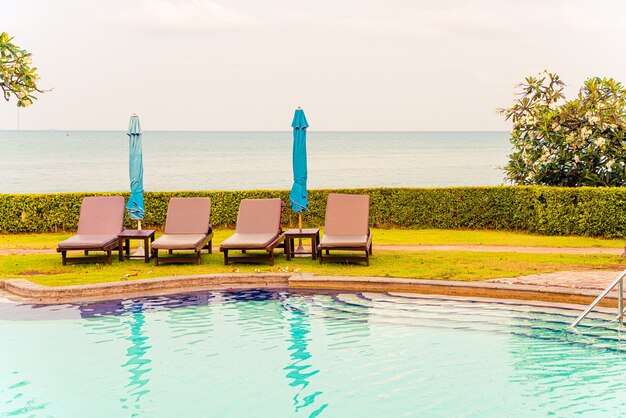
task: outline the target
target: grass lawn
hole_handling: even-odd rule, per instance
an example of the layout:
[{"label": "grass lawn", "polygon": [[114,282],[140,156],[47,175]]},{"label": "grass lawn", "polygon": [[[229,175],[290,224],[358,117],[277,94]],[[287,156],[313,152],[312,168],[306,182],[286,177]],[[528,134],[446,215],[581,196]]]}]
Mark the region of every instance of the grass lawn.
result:
[{"label": "grass lawn", "polygon": [[278,272],[315,273],[321,275],[371,276],[458,280],[482,280],[564,270],[613,269],[624,269],[626,262],[621,257],[609,255],[535,254],[509,253],[463,252],[439,252],[379,251],[374,254],[369,267],[356,265],[330,264],[321,265],[309,259],[297,259],[287,262],[282,255],[278,256],[275,266],[243,264],[224,266],[222,254],[202,255],[202,265],[193,264],[156,266],[136,260],[120,263],[116,261],[111,266],[104,264],[90,264],[61,266],[60,255],[22,255],[0,256],[0,278],[26,278],[36,283],[53,286],[105,282],[177,275],[237,272]]},{"label": "grass lawn", "polygon": [[[459,280],[479,280],[567,270],[600,269],[623,269],[626,263],[620,256],[569,254],[535,254],[447,251],[424,252],[414,251],[376,251],[369,267],[357,265],[329,264],[320,265],[309,259],[298,259],[288,262],[279,254],[275,266],[242,264],[233,266],[223,266],[222,254],[217,251],[220,242],[231,234],[233,230],[216,230],[214,239],[215,255],[203,254],[203,265],[165,265],[157,267],[135,260],[122,263],[116,262],[111,266],[105,264],[61,265],[61,258],[59,254],[17,255],[0,255],[0,278],[26,278],[34,282],[47,285],[60,285],[81,284],[190,274],[239,272],[280,272],[313,273],[322,275],[371,276]],[[608,240],[596,238],[543,236],[512,232],[490,231],[422,230],[390,230],[372,229],[375,244],[396,245],[499,245],[549,247],[598,247],[621,248],[624,244],[623,240]],[[58,242],[72,235],[71,234],[11,234],[0,235],[0,249],[24,248],[29,249],[55,249]]]},{"label": "grass lawn", "polygon": [[[624,246],[625,241],[620,239],[608,239],[568,236],[545,236],[514,232],[493,231],[455,230],[443,230],[429,229],[419,230],[397,229],[390,230],[372,229],[375,244],[396,245],[496,245],[551,247],[593,247],[620,248]],[[43,249],[55,249],[58,242],[72,235],[67,233],[59,234],[0,234],[0,249],[24,248]],[[215,230],[214,244],[218,245],[224,239],[230,235],[233,230]]]},{"label": "grass lawn", "polygon": [[482,245],[505,246],[554,247],[580,247],[613,248],[624,248],[625,239],[608,239],[572,236],[552,236],[536,235],[518,232],[477,230],[452,230],[430,229],[418,230],[396,229],[391,230],[373,229],[374,242],[378,244],[399,245]]}]

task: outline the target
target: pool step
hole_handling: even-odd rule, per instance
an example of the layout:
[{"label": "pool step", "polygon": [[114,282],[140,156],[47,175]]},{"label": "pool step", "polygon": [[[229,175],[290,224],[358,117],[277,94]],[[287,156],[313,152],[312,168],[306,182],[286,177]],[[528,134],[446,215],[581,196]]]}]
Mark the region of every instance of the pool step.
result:
[{"label": "pool step", "polygon": [[590,317],[574,332],[566,328],[577,315],[577,310],[559,309],[508,303],[479,302],[468,300],[456,300],[397,296],[388,294],[366,293],[364,294],[340,294],[336,296],[309,296],[299,309],[308,309],[308,315],[320,316],[330,320],[350,322],[366,322],[372,324],[390,324],[473,332],[505,333],[539,339],[566,340],[571,343],[611,350],[625,350],[622,334],[623,328],[611,320],[614,318],[610,314],[595,313]]}]

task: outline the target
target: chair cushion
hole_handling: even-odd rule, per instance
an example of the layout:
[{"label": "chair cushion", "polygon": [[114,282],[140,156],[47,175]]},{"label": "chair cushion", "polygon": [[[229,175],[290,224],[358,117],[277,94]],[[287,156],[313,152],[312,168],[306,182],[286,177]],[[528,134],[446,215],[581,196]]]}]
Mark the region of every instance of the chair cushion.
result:
[{"label": "chair cushion", "polygon": [[325,226],[324,233],[332,235],[360,236],[367,235],[369,230],[369,195],[360,195],[342,194],[330,193],[328,197],[325,218]]},{"label": "chair cushion", "polygon": [[80,212],[77,235],[107,235],[118,234],[123,230],[124,210],[124,198],[121,196],[99,196],[95,197],[85,197],[82,202]]},{"label": "chair cushion", "polygon": [[165,234],[206,234],[209,229],[210,222],[211,202],[209,198],[172,198],[169,202],[165,226],[164,230]]},{"label": "chair cushion", "polygon": [[352,247],[365,247],[368,243],[368,235],[334,235],[324,234],[319,245],[323,248]]},{"label": "chair cushion", "polygon": [[156,239],[152,244],[152,248],[159,249],[195,249],[202,245],[209,235],[204,234],[166,234]]},{"label": "chair cushion", "polygon": [[117,235],[108,235],[100,234],[98,235],[76,235],[59,243],[58,248],[61,249],[98,249],[112,244],[117,243],[118,239]]},{"label": "chair cushion", "polygon": [[281,219],[283,203],[279,198],[274,198],[272,199],[242,199],[240,203],[236,227],[236,233],[255,234],[271,234],[275,236],[280,232],[281,224]]},{"label": "chair cushion", "polygon": [[263,233],[241,233],[237,232],[229,237],[221,243],[221,248],[248,248],[252,249],[259,248],[264,248],[276,239],[279,234]]}]

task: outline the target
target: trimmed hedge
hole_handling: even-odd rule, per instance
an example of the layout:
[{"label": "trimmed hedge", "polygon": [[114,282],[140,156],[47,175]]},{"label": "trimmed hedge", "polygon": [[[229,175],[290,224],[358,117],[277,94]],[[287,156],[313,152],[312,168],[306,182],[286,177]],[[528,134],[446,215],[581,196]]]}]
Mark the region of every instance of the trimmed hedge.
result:
[{"label": "trimmed hedge", "polygon": [[[572,188],[525,186],[502,186],[496,187],[410,188],[383,188],[328,190],[310,190],[310,210],[305,216],[305,225],[323,226],[326,197],[329,192],[358,193],[370,194],[371,199],[371,225],[375,227],[512,230],[551,235],[573,235],[607,237],[624,237],[626,230],[626,188]],[[103,195],[122,195],[127,199],[128,193],[60,193],[56,194],[20,195],[0,194],[0,233],[72,231],[76,229],[81,201],[84,196]],[[239,201],[243,198],[258,198],[277,197],[288,203],[288,191],[179,191],[175,192],[146,192],[145,197],[146,214],[143,225],[160,227],[164,223],[169,199],[173,197],[208,196],[212,201],[212,224],[217,227],[232,227],[236,221]],[[296,225],[297,217],[287,205],[284,220],[285,226]],[[136,225],[127,218],[125,223],[130,227]]]}]

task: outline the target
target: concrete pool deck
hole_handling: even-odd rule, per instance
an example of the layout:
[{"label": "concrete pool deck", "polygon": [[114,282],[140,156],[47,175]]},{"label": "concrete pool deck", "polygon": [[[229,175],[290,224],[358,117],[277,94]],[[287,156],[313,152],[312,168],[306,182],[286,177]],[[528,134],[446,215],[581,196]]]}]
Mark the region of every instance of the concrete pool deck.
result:
[{"label": "concrete pool deck", "polygon": [[[252,273],[206,274],[183,276],[176,276],[84,285],[51,287],[40,285],[24,279],[10,279],[0,280],[0,296],[18,302],[44,304],[91,301],[192,292],[206,290],[229,290],[251,288],[279,288],[292,291],[400,292],[433,295],[509,299],[588,305],[619,273],[612,271],[577,271],[552,273],[513,278],[506,278],[475,282],[377,277],[321,276],[306,274],[274,273]],[[606,307],[617,306],[617,292],[615,291],[600,304]]]}]

